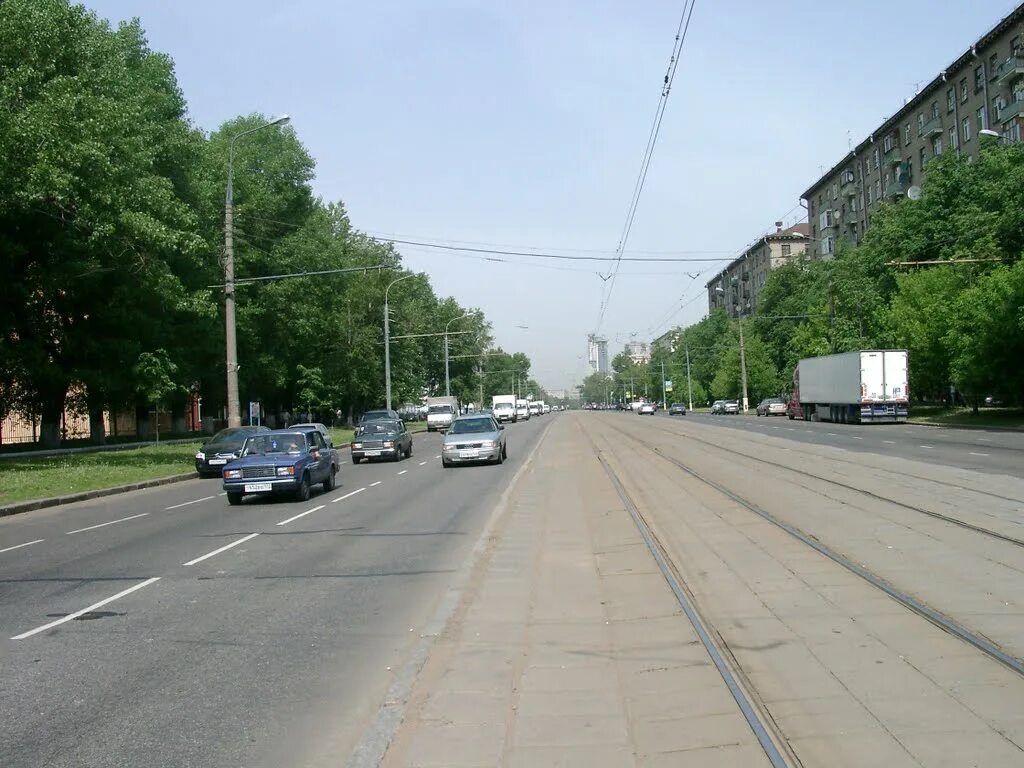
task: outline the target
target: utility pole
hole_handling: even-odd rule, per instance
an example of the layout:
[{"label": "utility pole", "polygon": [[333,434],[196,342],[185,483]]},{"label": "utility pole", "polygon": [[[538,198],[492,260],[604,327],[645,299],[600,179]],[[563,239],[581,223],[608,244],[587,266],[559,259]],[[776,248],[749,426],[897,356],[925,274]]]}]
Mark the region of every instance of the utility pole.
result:
[{"label": "utility pole", "polygon": [[661,366],[661,372],[663,395],[663,409],[667,409],[667,396],[665,374],[665,369],[664,362],[662,359]]},{"label": "utility pole", "polygon": [[448,334],[444,333],[444,343],[445,375],[445,392],[446,396],[450,396],[450,381],[449,358],[449,345]]},{"label": "utility pole", "polygon": [[690,361],[688,349],[688,344],[684,331],[684,344],[687,372],[688,396],[688,410],[693,411],[692,387],[690,365]]},{"label": "utility pole", "polygon": [[740,359],[741,367],[742,393],[742,404],[743,412],[747,414],[748,408],[748,396],[747,373],[745,357],[745,351],[743,330],[742,315],[740,315],[739,320]]}]

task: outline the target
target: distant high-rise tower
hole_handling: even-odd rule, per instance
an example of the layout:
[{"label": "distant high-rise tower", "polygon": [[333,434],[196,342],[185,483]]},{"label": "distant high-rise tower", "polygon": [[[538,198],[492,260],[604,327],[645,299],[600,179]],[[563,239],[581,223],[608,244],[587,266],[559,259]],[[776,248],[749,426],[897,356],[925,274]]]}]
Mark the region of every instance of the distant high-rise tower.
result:
[{"label": "distant high-rise tower", "polygon": [[606,374],[610,373],[610,369],[608,357],[608,342],[606,338],[590,334],[588,337],[588,362],[591,372]]}]

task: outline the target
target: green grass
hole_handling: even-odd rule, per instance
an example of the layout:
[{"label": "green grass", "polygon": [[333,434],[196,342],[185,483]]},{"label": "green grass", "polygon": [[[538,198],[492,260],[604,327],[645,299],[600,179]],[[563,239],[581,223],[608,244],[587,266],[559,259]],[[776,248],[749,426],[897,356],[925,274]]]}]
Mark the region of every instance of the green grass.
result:
[{"label": "green grass", "polygon": [[44,458],[9,459],[0,461],[0,504],[65,495],[84,491],[100,489],[187,472],[194,469],[194,455],[199,446],[199,442],[187,444],[163,445],[106,452],[75,454]]},{"label": "green grass", "polygon": [[980,409],[979,414],[974,414],[970,408],[946,408],[939,406],[917,406],[911,405],[909,422],[914,423],[950,426],[993,427],[1024,429],[1024,409],[992,407]]}]

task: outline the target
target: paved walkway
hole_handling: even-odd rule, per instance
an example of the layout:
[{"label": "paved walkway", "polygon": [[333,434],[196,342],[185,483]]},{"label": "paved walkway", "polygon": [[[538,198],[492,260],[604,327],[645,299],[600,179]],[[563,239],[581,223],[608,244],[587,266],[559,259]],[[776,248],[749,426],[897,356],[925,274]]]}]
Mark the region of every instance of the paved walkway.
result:
[{"label": "paved walkway", "polygon": [[751,732],[665,582],[575,421],[553,427],[515,492],[491,550],[446,635],[439,640],[416,685],[405,720],[383,761],[384,766],[581,766],[597,768],[608,766],[759,766],[768,764]]}]

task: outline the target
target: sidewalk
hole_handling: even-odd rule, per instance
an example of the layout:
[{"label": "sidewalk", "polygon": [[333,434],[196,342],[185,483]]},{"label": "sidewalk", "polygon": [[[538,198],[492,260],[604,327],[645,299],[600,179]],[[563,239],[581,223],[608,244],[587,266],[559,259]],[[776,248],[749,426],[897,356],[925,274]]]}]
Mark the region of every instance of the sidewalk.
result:
[{"label": "sidewalk", "polygon": [[438,641],[415,686],[404,721],[381,764],[390,768],[413,766],[581,766],[599,768],[610,766],[761,766],[768,762],[666,583],[574,420],[554,424],[511,498],[491,552],[444,635]]}]

